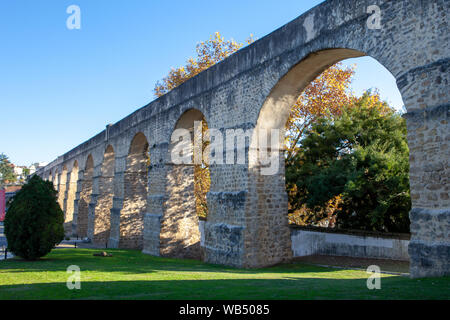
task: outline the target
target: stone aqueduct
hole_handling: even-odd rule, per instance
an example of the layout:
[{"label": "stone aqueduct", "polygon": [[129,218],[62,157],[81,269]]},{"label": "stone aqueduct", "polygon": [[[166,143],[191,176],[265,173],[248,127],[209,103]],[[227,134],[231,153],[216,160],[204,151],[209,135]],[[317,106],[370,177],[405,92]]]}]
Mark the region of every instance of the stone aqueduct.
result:
[{"label": "stone aqueduct", "polygon": [[[41,177],[52,181],[59,192],[59,200],[65,212],[65,226],[67,233],[85,236],[110,247],[142,249],[144,253],[159,256],[186,257],[202,257],[206,262],[249,268],[266,266],[289,260],[292,256],[287,218],[287,197],[285,189],[283,156],[279,157],[281,171],[275,176],[263,176],[255,150],[255,139],[250,139],[245,165],[211,165],[211,188],[207,196],[209,215],[205,224],[204,245],[200,251],[200,236],[193,198],[193,166],[173,164],[169,155],[171,136],[175,128],[191,128],[194,120],[205,118],[210,128],[226,129],[271,128],[283,129],[293,102],[307,85],[327,67],[346,58],[372,56],[395,76],[406,107],[411,170],[410,177],[413,206],[411,217],[412,238],[410,243],[411,273],[413,277],[449,275],[450,255],[449,225],[450,221],[449,176],[449,58],[450,54],[449,25],[450,0],[331,0],[323,3],[294,20],[127,117],[60,157],[38,172]],[[376,4],[381,10],[381,29],[369,29],[366,21],[370,18],[367,8]]]}]

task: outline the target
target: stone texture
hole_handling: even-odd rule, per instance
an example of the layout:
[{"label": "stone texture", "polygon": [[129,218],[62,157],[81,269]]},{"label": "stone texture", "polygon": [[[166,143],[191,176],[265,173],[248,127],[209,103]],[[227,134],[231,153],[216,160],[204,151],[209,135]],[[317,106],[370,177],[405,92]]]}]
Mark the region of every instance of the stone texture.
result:
[{"label": "stone texture", "polygon": [[143,249],[143,238],[144,216],[146,212],[148,184],[147,174],[148,160],[148,143],[146,138],[141,132],[134,137],[130,147],[129,154],[126,161],[126,170],[124,174],[124,194],[123,207],[120,214],[120,231],[119,248],[132,249]]},{"label": "stone texture", "polygon": [[197,259],[201,259],[200,234],[198,223],[199,219],[196,211],[194,189],[194,166],[185,165],[173,165],[169,167],[167,178],[167,200],[165,203],[165,211],[161,221],[160,240],[160,251],[162,256],[178,258]]},{"label": "stone texture", "polygon": [[74,217],[74,203],[76,195],[78,175],[78,164],[75,162],[71,170],[67,175],[66,193],[65,200],[65,233],[68,237],[72,236],[72,229]]},{"label": "stone texture", "polygon": [[83,178],[81,191],[79,197],[78,203],[77,222],[76,233],[78,237],[83,238],[88,237],[89,213],[89,205],[91,200],[92,190],[93,165],[93,159],[91,155],[87,160],[86,167],[83,173]]}]

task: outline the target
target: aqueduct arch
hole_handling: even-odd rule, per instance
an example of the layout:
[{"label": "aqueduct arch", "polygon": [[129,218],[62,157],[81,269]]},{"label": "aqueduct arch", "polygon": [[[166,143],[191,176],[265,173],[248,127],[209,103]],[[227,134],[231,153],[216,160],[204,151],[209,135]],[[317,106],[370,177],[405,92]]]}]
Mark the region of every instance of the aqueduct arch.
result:
[{"label": "aqueduct arch", "polygon": [[66,235],[71,236],[72,234],[72,227],[74,216],[74,204],[76,193],[77,188],[78,172],[78,162],[74,160],[71,170],[67,174],[66,189],[66,193],[64,201],[65,221],[64,227]]},{"label": "aqueduct arch", "polygon": [[[129,142],[139,131],[147,137],[151,156],[150,170],[145,188],[139,181],[140,189],[148,189],[146,201],[138,200],[140,216],[144,218],[142,247],[145,253],[160,255],[160,236],[164,226],[161,222],[168,209],[166,205],[171,191],[168,176],[171,161],[168,157],[173,126],[187,110],[198,108],[207,119],[209,127],[224,131],[228,129],[280,128],[284,123],[287,107],[308,83],[326,67],[342,59],[365,55],[373,57],[391,72],[395,78],[407,109],[408,138],[411,155],[411,193],[413,202],[410,251],[412,277],[450,274],[450,200],[448,187],[449,175],[449,93],[448,89],[450,49],[448,18],[450,2],[443,0],[361,0],[330,0],[322,3],[286,25],[252,44],[115,124],[56,160],[37,173],[44,176],[49,171],[62,170],[62,165],[94,155],[95,163],[99,163],[107,146],[111,144],[115,151],[114,197],[111,212],[111,230],[110,243],[114,246],[119,244],[119,223],[126,215],[126,189],[127,173],[133,172],[135,182],[148,173],[142,165],[138,171],[128,171],[128,157],[132,154]],[[243,267],[257,267],[278,263],[290,257],[284,204],[286,195],[282,188],[284,172],[280,171],[272,176],[264,176],[253,153],[255,148],[253,139],[249,146],[249,154],[244,165],[219,165],[211,167],[211,190],[208,194],[209,213],[204,232],[204,261]],[[373,28],[367,23],[371,16],[369,8],[374,5],[380,7],[381,19],[380,28]],[[81,209],[81,197],[78,205]]]},{"label": "aqueduct arch", "polygon": [[98,184],[98,196],[94,206],[94,215],[93,236],[92,240],[95,244],[99,244],[103,245],[108,242],[110,235],[110,211],[113,204],[114,189],[115,155],[114,148],[109,144],[104,153],[103,161],[101,167],[101,173]]},{"label": "aqueduct arch", "polygon": [[[330,49],[312,53],[290,69],[274,86],[262,106],[250,144],[249,153],[249,180],[252,187],[251,193],[257,196],[249,200],[248,207],[259,208],[246,216],[253,228],[247,228],[245,237],[258,238],[258,246],[247,249],[253,251],[254,258],[253,263],[257,266],[270,257],[272,264],[283,260],[288,261],[292,258],[290,229],[286,222],[285,214],[280,216],[279,212],[288,212],[288,203],[285,182],[284,146],[285,130],[286,124],[293,106],[305,88],[326,69],[336,63],[346,59],[365,56],[365,54],[356,50],[346,49]],[[275,166],[279,169],[275,175],[262,173],[262,167],[269,171],[268,165],[262,164],[259,155],[259,134],[267,134],[269,138],[271,129],[275,129],[279,132],[277,144],[278,154],[274,154]],[[281,248],[275,251],[268,244],[277,242]],[[274,221],[271,227],[263,222],[269,217]],[[261,223],[254,223],[254,220],[261,220]],[[272,141],[268,139],[269,147]],[[272,253],[278,252],[278,256]]]},{"label": "aqueduct arch", "polygon": [[91,199],[92,189],[92,182],[94,167],[94,161],[92,155],[89,155],[86,161],[85,168],[82,173],[83,177],[79,182],[81,185],[81,191],[79,195],[77,216],[76,233],[78,237],[84,238],[88,236],[89,205]]},{"label": "aqueduct arch", "polygon": [[165,210],[161,220],[160,243],[160,255],[181,258],[199,259],[203,256],[200,244],[201,237],[199,227],[199,218],[196,208],[195,183],[194,149],[193,144],[187,143],[185,152],[186,151],[189,161],[181,163],[174,163],[171,153],[175,152],[174,148],[179,142],[174,135],[175,130],[187,130],[190,137],[190,142],[194,142],[195,136],[195,123],[206,121],[204,116],[199,110],[191,109],[182,114],[177,122],[172,135],[171,142],[168,150],[170,162],[166,164],[167,175],[166,188],[167,201],[165,203]]},{"label": "aqueduct arch", "polygon": [[120,231],[119,248],[143,249],[143,243],[144,216],[146,212],[148,185],[149,147],[147,139],[143,133],[140,132],[136,134],[131,143],[128,155],[126,159],[126,169],[124,177],[124,194],[123,207],[120,214]]}]

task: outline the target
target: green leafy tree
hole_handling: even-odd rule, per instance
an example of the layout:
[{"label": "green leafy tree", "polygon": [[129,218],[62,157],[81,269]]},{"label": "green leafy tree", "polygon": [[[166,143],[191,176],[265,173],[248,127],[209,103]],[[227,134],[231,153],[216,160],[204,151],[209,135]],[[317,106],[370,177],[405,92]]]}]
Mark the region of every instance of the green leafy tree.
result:
[{"label": "green leafy tree", "polygon": [[64,214],[57,201],[57,193],[54,189],[52,183],[47,181],[42,180],[39,176],[35,175],[22,188],[13,198],[5,218],[5,233],[8,244],[8,249],[15,255],[23,258],[27,260],[36,260],[46,255],[59,243],[64,239]]},{"label": "green leafy tree", "polygon": [[387,232],[409,232],[409,213],[411,206],[409,187],[409,152],[406,136],[406,124],[403,118],[384,103],[378,101],[374,107],[371,93],[366,93],[351,105],[345,107],[341,116],[335,119],[325,118],[314,124],[301,142],[302,147],[292,163],[286,170],[287,183],[297,187],[295,202],[299,208],[304,204],[315,213],[313,220],[318,221],[325,218],[323,208],[338,195],[343,200],[335,212],[337,227]]},{"label": "green leafy tree", "polygon": [[14,170],[12,165],[8,158],[5,154],[1,153],[0,156],[0,184],[11,182],[16,180],[16,175],[14,174]]},{"label": "green leafy tree", "polygon": [[24,168],[23,171],[23,175],[25,179],[30,175],[30,169],[28,168]]}]

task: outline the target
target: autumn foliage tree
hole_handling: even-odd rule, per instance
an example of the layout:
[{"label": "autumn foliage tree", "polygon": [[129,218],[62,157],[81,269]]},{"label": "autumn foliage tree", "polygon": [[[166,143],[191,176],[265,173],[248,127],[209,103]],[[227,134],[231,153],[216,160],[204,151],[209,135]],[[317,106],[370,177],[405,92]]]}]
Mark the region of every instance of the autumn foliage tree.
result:
[{"label": "autumn foliage tree", "polygon": [[339,194],[331,198],[313,211],[303,203],[298,201],[299,193],[296,180],[290,175],[300,165],[296,156],[304,150],[302,141],[315,125],[323,120],[333,121],[340,118],[345,110],[357,106],[363,98],[368,109],[377,108],[382,115],[391,112],[389,106],[382,102],[379,93],[375,91],[368,91],[361,97],[354,96],[350,89],[355,72],[354,67],[343,67],[342,63],[337,63],[326,70],[307,86],[293,107],[286,126],[286,184],[289,202],[289,223],[300,225],[316,225],[328,227],[333,227],[336,223],[336,214],[343,204],[343,197]]},{"label": "autumn foliage tree", "polygon": [[286,156],[287,164],[293,158],[301,147],[300,142],[307,130],[320,119],[326,117],[334,117],[341,114],[343,106],[349,104],[354,98],[350,91],[350,85],[355,72],[353,68],[344,68],[340,62],[327,69],[308,85],[300,96],[295,104],[292,108],[291,113],[286,125]]},{"label": "autumn foliage tree", "polygon": [[206,197],[207,193],[210,189],[211,180],[210,177],[209,163],[207,151],[210,144],[208,134],[208,126],[206,120],[207,119],[203,119],[201,125],[202,125],[201,132],[195,133],[201,135],[199,138],[203,141],[202,145],[201,154],[199,155],[201,158],[200,164],[195,164],[194,169],[194,190],[196,205],[196,211],[199,217],[206,219],[208,214],[207,198]]},{"label": "autumn foliage tree", "polygon": [[[162,96],[191,78],[206,70],[212,66],[225,59],[243,47],[245,45],[232,40],[227,40],[217,31],[209,40],[198,43],[196,48],[197,58],[188,58],[186,65],[176,68],[172,68],[168,75],[161,82],[157,82],[154,91],[155,96],[158,97]],[[248,45],[253,42],[253,37],[252,34],[246,41]]]},{"label": "autumn foliage tree", "polygon": [[308,217],[318,220],[326,218],[327,211],[323,210],[334,197],[339,197],[341,202],[333,214],[337,214],[337,226],[343,228],[387,232],[409,232],[409,212],[411,208],[409,185],[409,150],[406,137],[406,121],[385,103],[378,100],[376,96],[368,92],[351,104],[343,107],[343,114],[334,119],[322,118],[307,132],[301,143],[302,147],[293,160],[295,164],[287,169],[287,178],[290,183],[296,184],[298,192],[291,201],[303,207],[305,203],[310,211]]},{"label": "autumn foliage tree", "polygon": [[[341,114],[344,106],[349,104],[355,99],[350,91],[351,82],[355,72],[353,68],[348,67],[344,68],[341,63],[337,63],[324,71],[313,81],[307,86],[292,108],[291,113],[286,125],[286,184],[289,202],[289,220],[290,224],[303,225],[318,224],[322,226],[334,226],[335,222],[335,213],[342,202],[342,198],[337,196],[329,200],[325,205],[320,208],[321,212],[317,214],[313,212],[304,204],[297,201],[298,197],[298,192],[296,182],[289,177],[290,169],[298,165],[295,160],[296,155],[302,148],[301,142],[308,130],[321,119],[326,118],[335,118]],[[320,215],[321,219],[317,219]]]}]

